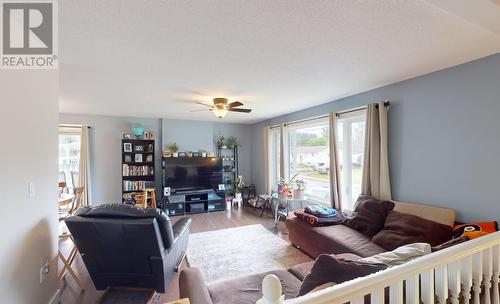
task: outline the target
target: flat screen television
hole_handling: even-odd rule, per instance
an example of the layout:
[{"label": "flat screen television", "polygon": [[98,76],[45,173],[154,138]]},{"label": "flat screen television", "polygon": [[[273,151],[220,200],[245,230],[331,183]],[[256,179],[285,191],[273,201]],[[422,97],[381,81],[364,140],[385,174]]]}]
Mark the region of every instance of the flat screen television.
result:
[{"label": "flat screen television", "polygon": [[219,185],[223,182],[222,163],[222,159],[217,157],[170,157],[168,158],[164,158],[164,178],[163,183],[165,187],[170,187],[172,193],[183,191],[204,190],[217,190]]}]

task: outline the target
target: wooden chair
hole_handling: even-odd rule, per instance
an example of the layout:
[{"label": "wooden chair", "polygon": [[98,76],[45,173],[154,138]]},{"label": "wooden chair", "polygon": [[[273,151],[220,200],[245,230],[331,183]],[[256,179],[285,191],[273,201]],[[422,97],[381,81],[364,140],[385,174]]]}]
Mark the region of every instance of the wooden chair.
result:
[{"label": "wooden chair", "polygon": [[59,195],[63,194],[65,189],[67,188],[66,182],[65,181],[61,181],[58,183],[59,191]]},{"label": "wooden chair", "polygon": [[83,197],[84,187],[77,187],[74,189],[75,195],[75,197],[74,197],[70,208],[66,210],[62,209],[59,210],[59,221],[63,221],[64,220],[70,216],[77,210],[82,206],[83,201]]}]

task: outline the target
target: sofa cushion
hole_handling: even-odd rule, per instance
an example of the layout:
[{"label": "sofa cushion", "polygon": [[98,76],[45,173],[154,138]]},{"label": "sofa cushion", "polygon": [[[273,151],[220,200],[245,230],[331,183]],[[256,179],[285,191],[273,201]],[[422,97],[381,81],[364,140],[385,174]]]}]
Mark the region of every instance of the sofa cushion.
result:
[{"label": "sofa cushion", "polygon": [[265,276],[269,274],[275,274],[281,281],[283,290],[282,291],[286,299],[294,298],[298,293],[301,283],[296,277],[287,271],[283,270],[276,270],[233,279],[216,282],[208,285],[208,290],[213,304],[225,304],[229,303],[236,304],[255,304],[262,296],[262,282]]},{"label": "sofa cushion", "polygon": [[367,196],[361,195],[358,199],[354,207],[354,210],[351,216],[349,216],[343,224],[360,232],[367,236],[371,237],[381,230],[384,226],[385,219],[389,211],[394,208],[394,203],[389,201],[383,201]]},{"label": "sofa cushion", "polygon": [[436,207],[418,203],[402,202],[396,201],[392,201],[395,205],[393,210],[402,213],[409,214],[421,217],[421,218],[439,223],[453,227],[455,220],[456,215],[454,210],[446,208]]},{"label": "sofa cushion", "polygon": [[[291,267],[287,271],[291,273],[295,276],[301,281],[303,281],[306,276],[310,273],[312,268],[315,261],[311,261],[307,262],[301,263]],[[341,258],[347,260],[352,260],[354,261],[359,260],[362,258],[359,256],[354,254],[346,253],[347,254],[342,254],[334,255],[338,258]]]},{"label": "sofa cushion", "polygon": [[370,238],[353,229],[343,225],[337,225],[322,227],[314,227],[294,217],[286,220],[285,223],[289,232],[289,238],[292,244],[297,246],[314,258],[318,257],[321,254],[331,254],[352,253],[362,257],[368,257],[386,251],[385,249],[371,242]]},{"label": "sofa cushion", "polygon": [[301,296],[311,291],[317,287],[326,283],[332,283],[339,284],[356,278],[361,277],[386,269],[388,267],[383,264],[378,264],[356,261],[348,260],[336,257],[335,255],[328,255],[320,255],[315,261],[310,273],[304,278],[298,296]]},{"label": "sofa cushion", "polygon": [[401,246],[413,243],[428,243],[432,246],[436,246],[451,239],[452,235],[452,227],[424,219],[417,216],[391,211],[387,217],[385,222],[384,229],[375,235],[372,240],[374,243],[388,250],[393,250]]},{"label": "sofa cushion", "polygon": [[413,243],[396,248],[395,250],[382,253],[369,257],[358,260],[364,262],[375,263],[379,263],[384,264],[390,267],[403,264],[417,258],[431,253],[431,246],[427,243]]}]

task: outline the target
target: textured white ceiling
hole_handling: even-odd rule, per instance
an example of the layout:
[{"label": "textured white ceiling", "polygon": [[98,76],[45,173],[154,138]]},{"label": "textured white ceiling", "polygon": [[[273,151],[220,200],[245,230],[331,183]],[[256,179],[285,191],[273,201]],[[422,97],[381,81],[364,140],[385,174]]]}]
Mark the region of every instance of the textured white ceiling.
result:
[{"label": "textured white ceiling", "polygon": [[[466,8],[473,14],[464,14],[462,9],[449,1],[439,6],[423,0],[392,1],[388,0],[290,1],[262,0],[243,1],[229,0],[208,1],[192,0],[149,1],[115,0],[64,0],[60,4],[60,112],[205,120],[218,120],[211,112],[188,112],[200,108],[188,100],[208,100],[219,96],[242,101],[254,110],[251,114],[229,113],[223,121],[249,123],[334,100],[338,98],[424,74],[500,52],[500,7],[489,0],[472,1],[484,4]],[[478,21],[481,11],[499,17],[482,23]]]}]

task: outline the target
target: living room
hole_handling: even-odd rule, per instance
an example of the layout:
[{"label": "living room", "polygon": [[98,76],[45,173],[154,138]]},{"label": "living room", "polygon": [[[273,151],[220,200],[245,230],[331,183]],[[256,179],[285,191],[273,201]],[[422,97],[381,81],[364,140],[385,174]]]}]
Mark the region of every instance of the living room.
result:
[{"label": "living room", "polygon": [[[4,303],[353,303],[372,302],[443,303],[499,303],[500,257],[499,209],[500,131],[500,6],[498,1],[330,1],[320,2],[242,1],[152,1],[143,3],[106,1],[41,1],[51,8],[25,6],[2,0],[2,51],[0,92],[6,123],[16,129],[0,152],[6,170],[3,230],[16,232],[2,234],[0,294]],[[51,45],[49,53],[20,53],[23,32],[6,25],[31,9],[41,22],[24,26],[40,45]],[[50,19],[51,39],[41,31]],[[26,62],[27,58],[38,58],[36,69]]]}]

